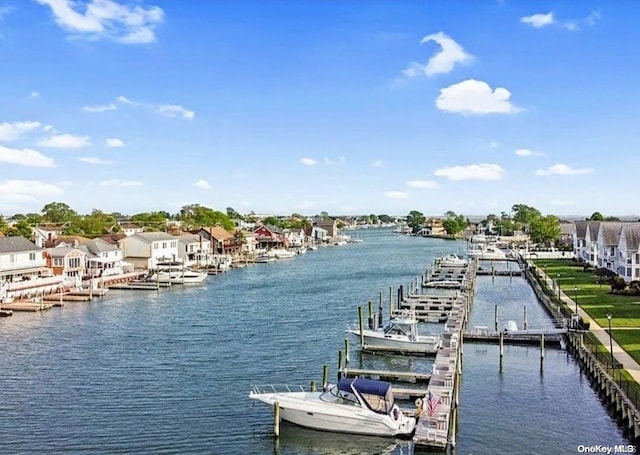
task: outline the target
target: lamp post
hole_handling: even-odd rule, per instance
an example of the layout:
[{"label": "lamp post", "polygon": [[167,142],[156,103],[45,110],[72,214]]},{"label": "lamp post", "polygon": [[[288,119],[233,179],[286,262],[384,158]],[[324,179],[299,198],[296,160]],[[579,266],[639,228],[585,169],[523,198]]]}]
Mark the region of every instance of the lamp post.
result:
[{"label": "lamp post", "polygon": [[578,307],[577,290],[577,286],[574,286],[574,294],[575,306],[575,310],[576,316],[578,313]]},{"label": "lamp post", "polygon": [[608,320],[609,333],[610,345],[610,355],[611,367],[613,371],[614,365],[613,349],[612,342],[612,334],[611,323],[612,315],[608,313],[606,316]]}]

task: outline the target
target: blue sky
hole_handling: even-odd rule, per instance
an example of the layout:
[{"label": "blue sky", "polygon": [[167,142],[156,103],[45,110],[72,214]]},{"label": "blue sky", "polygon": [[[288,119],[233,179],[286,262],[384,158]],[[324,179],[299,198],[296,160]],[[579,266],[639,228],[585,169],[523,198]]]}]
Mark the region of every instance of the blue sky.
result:
[{"label": "blue sky", "polygon": [[230,206],[243,213],[407,214],[411,209],[438,216],[449,210],[468,215],[508,212],[513,203],[530,204],[546,214],[629,215],[637,213],[640,137],[638,133],[640,53],[633,49],[640,40],[634,2],[454,1],[264,1],[0,0],[0,214],[39,212],[46,202],[63,201],[82,214],[97,209],[127,213],[156,210],[178,211],[183,204],[196,203],[222,210]]}]

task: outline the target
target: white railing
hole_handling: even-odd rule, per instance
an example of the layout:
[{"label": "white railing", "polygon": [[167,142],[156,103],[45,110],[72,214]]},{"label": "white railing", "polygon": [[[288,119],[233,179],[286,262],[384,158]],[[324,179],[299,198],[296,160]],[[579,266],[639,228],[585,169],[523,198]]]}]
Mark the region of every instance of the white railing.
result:
[{"label": "white railing", "polygon": [[304,386],[300,385],[292,386],[284,384],[270,384],[266,385],[252,385],[252,394],[270,394],[300,392],[306,392]]}]

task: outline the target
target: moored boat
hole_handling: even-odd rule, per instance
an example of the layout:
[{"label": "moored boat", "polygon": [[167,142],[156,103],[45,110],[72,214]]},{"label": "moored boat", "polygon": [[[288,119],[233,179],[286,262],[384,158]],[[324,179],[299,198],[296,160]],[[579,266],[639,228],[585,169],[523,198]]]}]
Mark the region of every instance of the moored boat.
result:
[{"label": "moored boat", "polygon": [[254,386],[248,397],[272,406],[277,402],[279,406],[281,419],[304,427],[325,431],[389,437],[409,436],[414,432],[416,423],[415,417],[406,417],[395,402],[391,385],[387,382],[362,378],[341,378],[336,385],[329,385],[325,391],[305,391],[301,386],[295,389],[285,386],[279,388],[274,386]]},{"label": "moored boat", "polygon": [[208,275],[207,270],[194,270],[185,266],[180,262],[171,262],[167,263],[158,263],[156,271],[150,276],[149,281],[157,281],[162,283],[181,284],[198,284],[204,281]]}]

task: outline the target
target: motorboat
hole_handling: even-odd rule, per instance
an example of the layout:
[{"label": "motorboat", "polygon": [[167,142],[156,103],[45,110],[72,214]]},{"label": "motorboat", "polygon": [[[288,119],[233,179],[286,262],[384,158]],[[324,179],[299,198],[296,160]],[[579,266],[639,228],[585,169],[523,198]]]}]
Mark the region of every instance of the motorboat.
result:
[{"label": "motorboat", "polygon": [[[414,311],[410,310],[405,310],[396,316],[391,318],[386,326],[382,327],[363,329],[362,333],[363,343],[362,350],[378,350],[420,354],[431,354],[436,352],[441,347],[442,343],[441,337],[437,335],[418,335],[418,321]],[[350,328],[346,332],[360,336],[360,330],[355,328]]]},{"label": "motorboat", "polygon": [[449,254],[436,259],[435,262],[439,267],[463,267],[468,265],[468,259],[461,258],[455,254]]},{"label": "motorboat", "polygon": [[467,250],[467,255],[471,258],[476,258],[479,260],[503,260],[507,259],[507,254],[496,246],[492,245],[482,245],[476,248],[471,248]]},{"label": "motorboat", "polygon": [[248,398],[260,401],[272,407],[277,401],[281,419],[304,427],[332,432],[391,437],[407,437],[413,434],[416,424],[415,418],[406,416],[395,403],[391,383],[364,378],[341,378],[337,384],[328,385],[324,391],[305,391],[302,386],[293,389],[288,386],[253,386]]},{"label": "motorboat", "polygon": [[178,284],[199,284],[208,276],[208,272],[205,270],[194,270],[186,266],[181,262],[169,262],[165,263],[158,263],[156,271],[151,276],[148,280],[165,283]]},{"label": "motorboat", "polygon": [[292,251],[287,250],[283,248],[276,248],[269,250],[267,254],[272,257],[273,257],[278,260],[283,259],[288,259],[292,258],[296,256],[296,253]]},{"label": "motorboat", "polygon": [[427,288],[438,288],[457,289],[462,288],[464,283],[460,281],[454,280],[443,279],[441,280],[433,280],[426,282],[423,286]]},{"label": "motorboat", "polygon": [[266,253],[260,253],[262,254],[258,254],[255,258],[255,262],[258,263],[267,263],[274,262],[278,259],[274,256],[270,255]]}]

